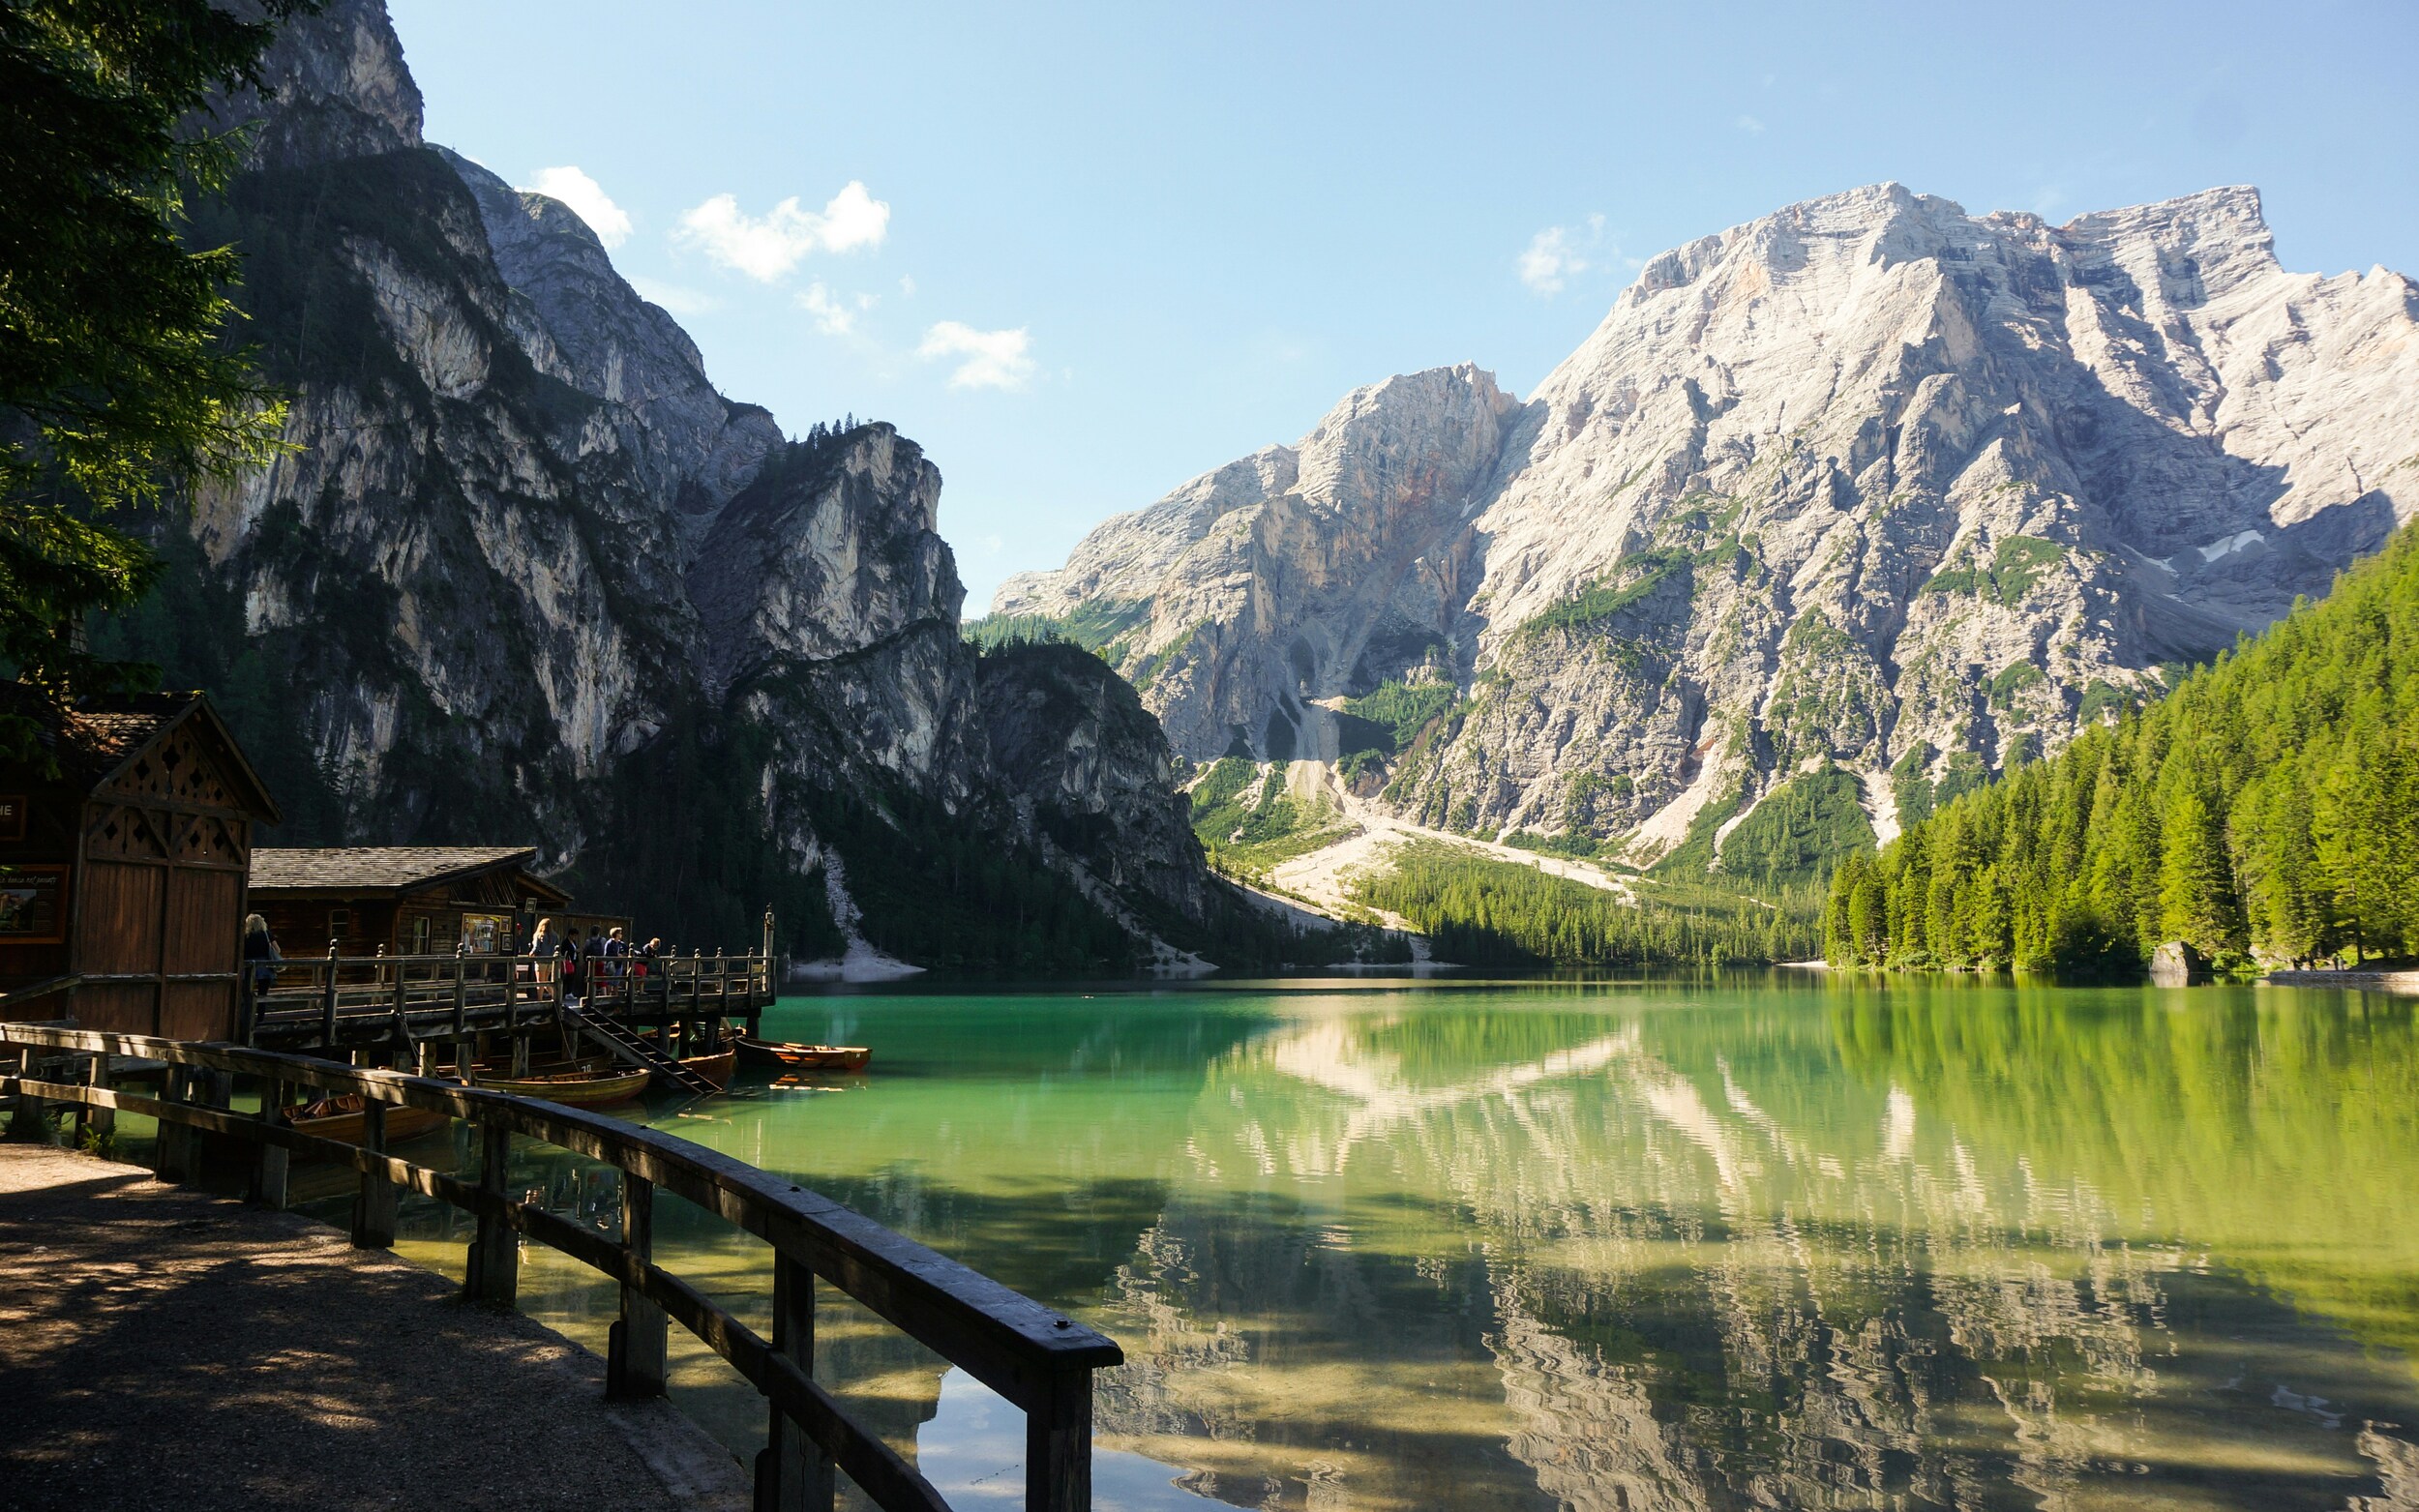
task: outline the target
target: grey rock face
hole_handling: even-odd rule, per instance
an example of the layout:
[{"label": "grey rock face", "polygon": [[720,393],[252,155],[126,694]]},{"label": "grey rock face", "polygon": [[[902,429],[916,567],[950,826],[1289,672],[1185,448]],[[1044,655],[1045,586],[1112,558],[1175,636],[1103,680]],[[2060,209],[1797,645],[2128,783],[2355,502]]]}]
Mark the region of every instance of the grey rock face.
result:
[{"label": "grey rock face", "polygon": [[[913,443],[876,424],[808,445],[786,441],[769,414],[714,391],[693,341],[616,274],[604,248],[573,212],[419,138],[419,102],[381,5],[342,0],[281,36],[261,96],[228,103],[222,115],[263,114],[255,162],[204,230],[247,250],[245,305],[270,378],[293,394],[284,458],[194,500],[195,602],[226,606],[226,619],[180,626],[198,662],[253,671],[243,704],[256,745],[308,747],[307,770],[328,788],[309,839],[376,843],[485,839],[540,845],[545,862],[658,907],[745,885],[742,919],[826,858],[814,816],[834,794],[877,811],[892,796],[1051,857],[1046,828],[1064,814],[1127,812],[1153,780],[1161,811],[1177,803],[1164,741],[1147,718],[1090,717],[1086,756],[1047,762],[1021,734],[1008,766],[996,762],[953,557],[935,529],[941,476]],[[1150,898],[1181,898],[1207,875],[1190,831],[1158,825],[1129,875]],[[698,839],[666,826],[721,825],[725,876],[701,875]],[[1128,882],[1068,851],[1060,858],[1079,884]],[[689,910],[692,929],[718,927],[709,908]]]},{"label": "grey rock face", "polygon": [[258,118],[253,160],[260,167],[288,167],[416,147],[422,143],[423,102],[381,0],[331,0],[318,15],[285,25],[263,58],[261,90],[241,96],[220,114],[230,123]]},{"label": "grey rock face", "polygon": [[1146,693],[1180,753],[1201,758],[1242,748],[1274,757],[1334,756],[1331,721],[1318,703],[1432,662],[1448,640],[1433,628],[1469,590],[1465,520],[1474,494],[1491,473],[1516,404],[1485,372],[1466,366],[1394,378],[1354,393],[1295,448],[1273,448],[1187,484],[1155,505],[1095,530],[1061,573],[1013,578],[994,600],[994,612],[1084,617],[1108,637],[1107,653]]},{"label": "grey rock face", "polygon": [[[1643,853],[1675,844],[1709,801],[1753,798],[1804,764],[1834,758],[1859,771],[1887,829],[1891,766],[1937,774],[1957,758],[1993,765],[2054,746],[2158,686],[2161,664],[2205,656],[2274,618],[2419,510],[2419,289],[2394,272],[2321,278],[2280,268],[2253,190],[2227,189],[2052,225],[2026,214],[1970,217],[1955,204],[1888,184],[1807,202],[1656,257],[1585,344],[1518,405],[1470,369],[1443,370],[1358,392],[1284,459],[1301,481],[1240,462],[1096,530],[1060,572],[1017,578],[993,607],[1117,629],[1109,648],[1194,759],[1233,747],[1318,756],[1329,723],[1302,705],[1394,678],[1449,680],[1463,698],[1391,772],[1385,801],[1432,824],[1633,835]],[[1391,412],[1383,466],[1356,467],[1348,437]]]},{"label": "grey rock face", "polygon": [[994,767],[1027,823],[1119,895],[1148,897],[1180,917],[1200,918],[1207,885],[1186,798],[1174,790],[1178,765],[1163,731],[1129,685],[1090,655],[1063,645],[1012,645],[981,658],[977,692]]},{"label": "grey rock face", "polygon": [[653,495],[671,500],[688,539],[702,538],[697,523],[713,516],[752,476],[782,438],[779,426],[762,407],[728,400],[712,387],[693,341],[665,311],[640,297],[613,269],[606,250],[581,217],[546,195],[515,190],[490,171],[443,148],[436,149],[472,193],[498,271],[515,294],[517,322],[531,348],[552,351],[544,370],[607,403],[611,434],[582,438],[586,449],[620,452]]}]

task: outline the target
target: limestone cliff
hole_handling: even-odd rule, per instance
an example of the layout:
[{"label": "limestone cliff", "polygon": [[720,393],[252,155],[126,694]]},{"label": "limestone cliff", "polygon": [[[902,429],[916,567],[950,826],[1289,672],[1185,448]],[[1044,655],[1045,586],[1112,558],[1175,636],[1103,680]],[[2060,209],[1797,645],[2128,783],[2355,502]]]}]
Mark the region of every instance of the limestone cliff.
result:
[{"label": "limestone cliff", "polygon": [[1353,394],[1298,446],[1259,452],[1092,532],[1061,570],[1011,580],[993,608],[1068,625],[1133,676],[1184,756],[1338,756],[1368,738],[1345,705],[1390,680],[1450,687],[1408,750],[1385,750],[1369,794],[1402,815],[1467,831],[1525,830],[1628,844],[1640,860],[1697,837],[1707,857],[1720,830],[1793,773],[1833,760],[1860,775],[1875,824],[1888,833],[1897,806],[2058,744],[2160,686],[2162,665],[2206,657],[2277,615],[2419,509],[2419,288],[2395,272],[2318,278],[2280,267],[2254,190],[2227,189],[2053,225],[2022,213],[1972,217],[1953,203],[1889,184],[1809,201],[1654,258],[1590,339],[1521,404],[1467,366],[1397,378]]},{"label": "limestone cliff", "polygon": [[[665,934],[747,941],[756,911],[777,903],[800,950],[829,943],[821,871],[847,872],[876,944],[966,964],[1116,965],[1155,948],[1126,904],[1177,905],[1152,919],[1174,929],[1199,919],[1206,868],[1187,828],[1142,824],[1129,864],[1104,865],[1067,838],[1061,816],[1172,809],[1171,759],[1147,716],[1030,728],[1010,709],[1000,761],[974,652],[958,627],[964,589],[936,521],[941,476],[915,445],[878,423],[791,442],[764,410],[721,396],[687,334],[618,277],[603,245],[572,211],[422,139],[419,97],[377,0],[340,0],[277,42],[261,95],[227,102],[224,118],[258,121],[251,170],[196,217],[195,238],[243,248],[245,332],[269,378],[293,395],[283,459],[196,499],[190,533],[163,528],[173,570],[164,596],[104,636],[219,694],[287,800],[294,841],[535,843],[590,904],[642,907]],[[979,868],[935,859],[979,850]]]}]

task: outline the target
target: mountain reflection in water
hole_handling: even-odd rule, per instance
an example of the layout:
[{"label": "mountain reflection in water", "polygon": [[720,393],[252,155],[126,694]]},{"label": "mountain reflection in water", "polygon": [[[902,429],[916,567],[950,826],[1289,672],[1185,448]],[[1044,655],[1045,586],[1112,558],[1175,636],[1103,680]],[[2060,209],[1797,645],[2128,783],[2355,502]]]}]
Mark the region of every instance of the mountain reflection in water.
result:
[{"label": "mountain reflection in water", "polygon": [[[775,1036],[872,1044],[877,1071],[845,1096],[770,1093],[658,1112],[665,1128],[800,1179],[1114,1335],[1130,1361],[1098,1382],[1103,1505],[1367,1508],[2060,1507],[2419,1508],[2419,1004],[2373,995],[2257,989],[2070,990],[1957,983],[1887,987],[1749,979],[1698,986],[1409,986],[793,999],[766,1026]],[[827,1294],[817,1369],[871,1425],[978,1497],[1017,1484],[1015,1412]],[[686,1208],[669,1217],[658,1254],[760,1321],[770,1292],[762,1247]],[[762,1406],[726,1369],[674,1331],[678,1402],[744,1452],[762,1440]],[[523,1308],[601,1349],[612,1290],[552,1252],[530,1251]],[[561,1154],[529,1156],[525,1174],[556,1206],[612,1222],[614,1176]],[[459,1267],[455,1220],[416,1208],[424,1259]]]}]

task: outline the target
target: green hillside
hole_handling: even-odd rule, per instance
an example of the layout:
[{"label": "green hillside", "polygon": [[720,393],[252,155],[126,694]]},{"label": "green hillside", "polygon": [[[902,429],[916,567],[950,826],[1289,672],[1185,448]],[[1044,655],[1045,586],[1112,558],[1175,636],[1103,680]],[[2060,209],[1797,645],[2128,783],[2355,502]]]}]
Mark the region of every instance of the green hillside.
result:
[{"label": "green hillside", "polygon": [[1922,967],[2002,965],[2077,970],[2136,968],[2161,940],[2183,939],[2225,968],[2335,957],[2361,959],[2419,952],[2419,532],[2403,530],[2379,555],[2342,574],[2333,592],[2183,680],[2170,695],[2113,726],[2089,731],[2060,754],[1945,805],[1877,855],[1848,859],[1834,875],[1825,917],[1826,952],[1835,964]]}]

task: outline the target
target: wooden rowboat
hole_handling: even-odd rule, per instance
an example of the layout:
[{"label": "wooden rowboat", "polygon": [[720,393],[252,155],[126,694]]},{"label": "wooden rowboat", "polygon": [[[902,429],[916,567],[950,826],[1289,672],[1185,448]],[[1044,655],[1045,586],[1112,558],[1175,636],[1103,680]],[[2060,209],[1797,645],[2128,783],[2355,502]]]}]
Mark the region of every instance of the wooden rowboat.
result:
[{"label": "wooden rowboat", "polygon": [[863,1047],[840,1047],[784,1042],[767,1042],[739,1036],[735,1046],[742,1059],[752,1066],[771,1066],[798,1070],[802,1069],[855,1072],[866,1070],[870,1059],[870,1049]]},{"label": "wooden rowboat", "polygon": [[479,1078],[477,1085],[575,1107],[601,1107],[636,1099],[642,1094],[653,1073],[642,1068],[622,1073],[576,1073],[556,1076],[518,1078]]},{"label": "wooden rowboat", "polygon": [[717,1052],[682,1057],[681,1064],[701,1074],[720,1087],[728,1087],[734,1074],[737,1056],[737,1048],[734,1044]]},{"label": "wooden rowboat", "polygon": [[[291,1126],[299,1133],[357,1145],[364,1140],[366,1119],[363,1095],[354,1092],[297,1109]],[[384,1121],[384,1139],[389,1145],[430,1132],[447,1122],[447,1114],[414,1106],[386,1104]]]}]

